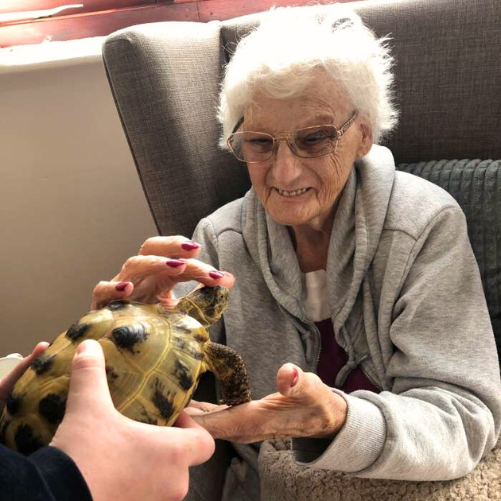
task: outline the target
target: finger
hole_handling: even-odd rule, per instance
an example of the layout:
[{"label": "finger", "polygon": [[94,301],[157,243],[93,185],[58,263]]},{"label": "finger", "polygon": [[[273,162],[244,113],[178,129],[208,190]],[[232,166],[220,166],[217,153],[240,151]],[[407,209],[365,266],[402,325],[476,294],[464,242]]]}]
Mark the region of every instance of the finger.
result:
[{"label": "finger", "polygon": [[36,345],[31,354],[25,357],[1,380],[2,386],[2,393],[6,392],[9,393],[14,385],[17,381],[25,372],[29,368],[33,361],[45,351],[50,344],[46,342],[41,342]]},{"label": "finger", "polygon": [[241,437],[252,435],[253,439],[249,441],[259,441],[267,429],[269,424],[269,420],[260,407],[259,401],[253,401],[237,406],[228,408],[218,411],[194,415],[193,419],[205,429],[216,439],[224,439],[240,441]]},{"label": "finger", "polygon": [[147,239],[140,248],[139,253],[141,255],[154,255],[168,257],[193,258],[200,252],[201,246],[200,244],[183,236],[170,236],[166,237],[158,236]]},{"label": "finger", "polygon": [[177,282],[172,280],[172,276],[183,273],[186,266],[185,260],[173,259],[157,256],[149,255],[147,256],[133,256],[125,262],[119,274],[111,281],[102,281],[94,288],[91,305],[91,309],[98,309],[107,305],[110,301],[118,299],[133,299],[145,302],[155,302],[156,296],[162,288],[167,290],[173,287]]},{"label": "finger", "polygon": [[181,259],[176,259],[168,257],[152,255],[141,255],[128,258],[124,264],[120,273],[114,279],[114,281],[132,281],[136,283],[141,279],[149,275],[162,275],[171,277],[183,273],[186,266],[186,261]]},{"label": "finger", "polygon": [[134,290],[134,284],[129,281],[100,281],[95,287],[93,291],[91,303],[91,308],[92,310],[101,308],[111,301],[121,299],[125,299],[132,295]]},{"label": "finger", "polygon": [[235,282],[235,278],[233,274],[229,272],[217,269],[207,264],[195,259],[186,259],[187,266],[186,269],[182,275],[176,277],[176,281],[197,281],[209,286],[220,286],[228,288],[232,288]]},{"label": "finger", "polygon": [[197,423],[183,410],[176,421],[175,426],[183,429],[181,437],[185,442],[183,445],[183,450],[187,456],[189,465],[195,465],[203,463],[211,457],[215,449],[215,443],[209,432]]},{"label": "finger", "polygon": [[173,290],[167,290],[158,295],[157,298],[161,305],[167,311],[174,311],[176,308],[180,300],[174,294]]},{"label": "finger", "polygon": [[173,425],[179,428],[190,428],[203,429],[203,427],[196,422],[190,416],[186,411],[186,409],[184,409],[180,414],[176,421]]},{"label": "finger", "polygon": [[222,410],[228,408],[228,406],[226,405],[220,405],[207,402],[200,402],[195,400],[191,400],[190,404],[184,409],[187,410],[191,410],[195,409],[204,412],[210,412]]},{"label": "finger", "polygon": [[298,383],[300,379],[300,374],[303,375],[303,371],[298,367],[292,363],[288,363],[281,366],[277,374],[277,388],[280,393],[285,396],[288,396],[292,388],[294,388]]},{"label": "finger", "polygon": [[157,294],[172,287],[179,282],[192,281],[198,281],[206,285],[213,286],[218,285],[226,287],[231,287],[234,283],[235,279],[231,273],[219,270],[210,265],[196,259],[176,259],[153,255],[144,255],[131,257],[127,260],[119,274],[115,277],[114,281],[133,281],[137,290],[139,290],[142,284],[142,280],[149,276],[155,276],[157,284],[161,284],[161,290],[157,291]]},{"label": "finger", "polygon": [[209,286],[214,286],[218,285],[229,288],[233,286],[235,278],[231,273],[218,270],[212,266],[195,259],[177,259],[167,258],[160,256],[149,255],[145,256],[135,256],[128,259],[123,266],[121,272],[109,284],[103,283],[93,291],[99,306],[117,295],[111,283],[120,282],[134,282],[134,291],[129,297],[138,300],[148,302],[154,302],[160,294],[173,288],[177,283],[195,280]]},{"label": "finger", "polygon": [[109,412],[110,408],[114,409],[108,386],[105,369],[105,361],[103,351],[98,341],[88,339],[78,345],[72,364],[68,399],[66,409],[67,413],[80,413],[83,415],[87,414],[90,408],[98,411]]},{"label": "finger", "polygon": [[316,403],[323,393],[327,390],[330,395],[330,391],[317,375],[310,372],[306,373],[299,367],[293,364],[289,363],[281,366],[277,374],[277,388],[282,395],[290,398],[297,403],[307,406]]},{"label": "finger", "polygon": [[126,298],[146,302],[156,302],[161,294],[172,289],[177,283],[195,280],[209,286],[220,286],[231,288],[234,284],[235,278],[231,273],[218,270],[211,266],[195,259],[175,259],[152,255],[141,255],[128,258],[120,272],[111,282],[101,282],[94,288],[91,306],[92,309],[102,308],[112,300]]},{"label": "finger", "polygon": [[197,416],[202,415],[206,412],[202,410],[194,407],[187,407],[183,410],[190,416]]}]

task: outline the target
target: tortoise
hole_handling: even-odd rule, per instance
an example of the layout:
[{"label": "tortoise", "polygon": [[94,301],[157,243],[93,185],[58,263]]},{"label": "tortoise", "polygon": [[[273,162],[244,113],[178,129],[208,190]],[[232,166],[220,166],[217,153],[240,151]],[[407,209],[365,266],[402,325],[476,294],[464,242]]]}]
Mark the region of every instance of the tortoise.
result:
[{"label": "tortoise", "polygon": [[0,442],[27,456],[50,442],[63,418],[68,391],[71,364],[76,348],[81,341],[90,338],[98,340],[104,351],[108,384],[114,405],[123,415],[140,422],[168,426],[173,424],[182,410],[189,402],[197,386],[201,374],[208,370],[214,373],[221,385],[223,403],[235,405],[250,401],[250,390],[244,364],[240,355],[230,348],[210,341],[207,328],[219,318],[228,306],[229,294],[227,288],[203,286],[181,299],[175,307],[169,308],[162,304],[146,304],[121,300],[112,301],[104,308],[91,311],[59,336],[33,364],[14,386],[0,420]]}]

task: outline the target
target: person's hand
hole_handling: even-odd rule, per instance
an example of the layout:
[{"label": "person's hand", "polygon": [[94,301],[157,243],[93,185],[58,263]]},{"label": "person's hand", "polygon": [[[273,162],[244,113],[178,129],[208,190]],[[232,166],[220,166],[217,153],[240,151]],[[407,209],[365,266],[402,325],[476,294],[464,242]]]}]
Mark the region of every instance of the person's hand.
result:
[{"label": "person's hand", "polygon": [[185,413],[181,413],[175,427],[163,427],[136,422],[125,417],[116,410],[112,402],[107,383],[104,356],[99,343],[93,340],[86,340],[79,345],[73,363],[65,416],[50,445],[61,449],[75,461],[88,485],[94,501],[109,501],[115,499],[122,501],[155,500],[181,500],[187,493],[189,476],[188,467],[207,461],[214,452],[215,444],[210,434],[197,424]]},{"label": "person's hand", "polygon": [[223,439],[243,443],[249,443],[274,438],[303,437],[332,437],[338,432],[346,421],[347,407],[345,399],[325,385],[317,375],[303,372],[300,368],[292,364],[284,364],[279,370],[277,376],[278,393],[271,394],[261,399],[233,407],[221,406],[208,403],[193,401],[185,410],[216,439]]},{"label": "person's hand", "polygon": [[149,303],[161,301],[168,303],[176,302],[172,292],[173,287],[180,282],[195,280],[205,285],[212,286],[218,285],[229,288],[233,286],[235,279],[231,273],[217,270],[213,267],[195,259],[200,251],[200,244],[181,236],[172,236],[168,237],[154,237],[147,240],[140,248],[139,255],[131,257],[126,261],[121,270],[111,281],[101,281],[93,290],[91,309],[97,309],[103,307],[112,300],[125,299]]},{"label": "person's hand", "polygon": [[15,384],[31,365],[34,360],[44,352],[49,345],[47,342],[41,342],[36,345],[31,354],[23,358],[10,373],[0,380],[0,415],[6,403],[9,395]]}]

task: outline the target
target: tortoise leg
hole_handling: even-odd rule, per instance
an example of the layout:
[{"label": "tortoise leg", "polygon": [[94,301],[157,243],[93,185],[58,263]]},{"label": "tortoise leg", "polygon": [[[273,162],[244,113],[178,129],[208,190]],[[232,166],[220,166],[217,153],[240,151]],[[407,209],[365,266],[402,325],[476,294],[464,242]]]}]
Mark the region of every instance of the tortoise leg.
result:
[{"label": "tortoise leg", "polygon": [[232,406],[251,401],[251,396],[250,387],[245,367],[242,359],[240,355],[229,347],[216,343],[208,342],[205,346],[205,351],[206,355],[205,362],[208,368],[216,377],[220,381],[222,389],[222,396],[223,403]]}]

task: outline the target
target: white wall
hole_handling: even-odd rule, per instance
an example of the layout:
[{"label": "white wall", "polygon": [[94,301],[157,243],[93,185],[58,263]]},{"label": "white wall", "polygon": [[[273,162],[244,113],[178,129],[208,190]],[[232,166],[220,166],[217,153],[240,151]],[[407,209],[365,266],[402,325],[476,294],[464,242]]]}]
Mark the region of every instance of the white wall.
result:
[{"label": "white wall", "polygon": [[143,240],[156,232],[111,95],[100,55],[71,61],[0,68],[0,356],[13,352],[27,354],[38,341],[52,339],[89,310],[91,290],[99,280],[112,278],[128,255],[135,254]]}]

